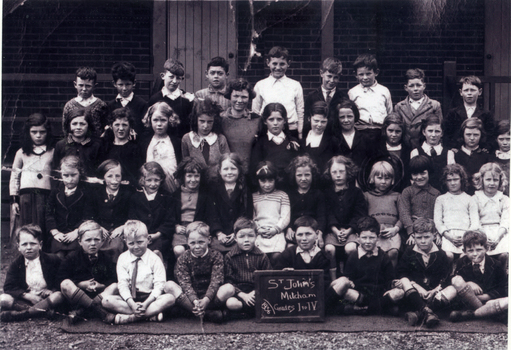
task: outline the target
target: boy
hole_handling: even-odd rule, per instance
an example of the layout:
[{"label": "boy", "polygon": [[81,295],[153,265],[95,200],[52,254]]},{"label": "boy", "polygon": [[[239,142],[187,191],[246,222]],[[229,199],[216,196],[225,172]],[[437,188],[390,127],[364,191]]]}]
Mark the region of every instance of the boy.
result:
[{"label": "boy", "polygon": [[93,95],[94,90],[97,84],[97,73],[92,67],[79,67],[76,72],[76,78],[73,83],[77,93],[77,97],[70,100],[65,104],[63,111],[63,128],[64,134],[68,134],[64,124],[67,119],[72,112],[77,109],[84,109],[91,112],[93,127],[97,136],[101,135],[107,123],[108,107],[106,103]]},{"label": "boy", "polygon": [[110,113],[119,108],[125,107],[129,109],[133,118],[134,118],[135,122],[131,127],[135,131],[137,135],[140,135],[144,129],[142,122],[146,107],[146,101],[139,96],[135,96],[133,90],[136,85],[136,73],[135,68],[130,62],[119,62],[114,64],[111,70],[113,80],[112,82],[118,93],[116,98],[107,103]]},{"label": "boy", "polygon": [[451,285],[444,289],[436,296],[435,301],[438,306],[446,306],[458,296],[461,301],[469,309],[465,311],[452,311],[449,317],[452,322],[456,322],[473,318],[494,317],[507,322],[508,296],[507,273],[499,261],[486,254],[488,250],[487,236],[482,232],[478,231],[467,231],[463,237],[463,250],[465,255],[458,260]]},{"label": "boy", "polygon": [[111,260],[104,252],[100,250],[104,239],[100,225],[90,219],[82,223],[78,229],[78,241],[81,249],[75,251],[68,255],[61,265],[58,271],[57,278],[61,283],[61,291],[64,296],[76,310],[70,312],[69,318],[71,323],[77,322],[80,317],[84,314],[92,316],[98,316],[106,323],[113,323],[115,315],[108,312],[101,306],[102,300],[104,295],[112,294],[112,288],[111,284],[115,281],[115,265]]},{"label": "boy", "polygon": [[124,226],[124,239],[128,250],[120,255],[116,267],[118,283],[112,290],[113,294],[104,296],[102,303],[103,307],[116,313],[114,324],[121,324],[131,323],[147,319],[160,322],[163,320],[163,311],[171,307],[175,300],[171,294],[162,294],[166,281],[166,274],[164,265],[160,257],[147,248],[149,243],[149,237],[146,225],[139,220],[128,220]]},{"label": "boy", "polygon": [[385,117],[392,112],[392,103],[390,91],[385,87],[379,84],[376,79],[379,73],[378,64],[376,59],[373,55],[367,54],[363,54],[358,57],[353,64],[356,75],[355,76],[359,83],[358,85],[349,90],[348,95],[350,100],[354,101],[358,108],[360,113],[360,118],[355,125],[356,129],[360,131],[368,137],[370,141],[378,140]]},{"label": "boy", "polygon": [[[481,109],[477,103],[478,98],[482,95],[482,88],[483,86],[481,80],[475,76],[467,76],[461,78],[459,82],[460,87],[459,92],[463,100],[463,105],[449,110],[444,121],[444,142],[446,147],[451,148],[458,148],[462,145],[458,141],[461,125],[467,118],[477,118],[481,120],[483,124],[488,140],[493,140],[495,124],[492,114],[489,111]],[[485,147],[488,145],[480,145]]]},{"label": "boy", "polygon": [[414,245],[414,239],[412,235],[413,231],[413,222],[418,217],[422,217],[430,219],[434,219],[434,207],[436,199],[441,193],[429,184],[430,175],[433,171],[430,159],[424,155],[418,155],[410,160],[409,167],[413,184],[403,190],[402,194],[398,199],[398,205],[399,217],[405,228],[408,236],[405,244]]},{"label": "boy", "polygon": [[181,82],[184,78],[185,73],[183,64],[180,61],[172,59],[167,59],[164,65],[164,72],[159,73],[164,84],[163,88],[157,93],[150,98],[147,104],[148,108],[158,101],[165,101],[179,117],[180,123],[177,129],[177,136],[180,138],[191,130],[189,116],[193,108],[194,95],[186,92],[179,88]]},{"label": "boy", "polygon": [[43,235],[40,226],[30,224],[21,227],[16,234],[16,241],[21,255],[11,263],[7,272],[4,288],[4,294],[0,294],[0,304],[2,311],[0,315],[0,320],[4,322],[25,320],[31,317],[51,316],[54,308],[63,302],[63,297],[58,285],[55,272],[60,267],[60,259],[55,255],[41,252]]},{"label": "boy", "polygon": [[257,225],[253,220],[241,217],[234,223],[234,232],[236,244],[230,252],[225,256],[225,279],[226,283],[220,287],[217,294],[219,299],[222,303],[226,302],[226,306],[230,311],[241,312],[252,315],[254,314],[255,296],[254,270],[272,270],[269,258],[259,249],[255,245]]},{"label": "boy", "polygon": [[367,216],[360,218],[357,222],[357,228],[359,243],[357,250],[350,253],[346,262],[344,270],[344,276],[333,281],[331,285],[337,297],[342,299],[344,306],[344,313],[349,314],[353,313],[357,314],[378,313],[390,308],[394,302],[402,297],[402,291],[393,290],[392,293],[386,293],[390,288],[394,275],[394,268],[390,259],[387,254],[377,247],[378,236],[380,235],[380,224],[372,217]]},{"label": "boy", "polygon": [[407,312],[405,316],[407,321],[410,326],[414,326],[423,321],[427,327],[434,327],[439,323],[439,319],[427,305],[441,288],[442,285],[449,276],[450,268],[450,264],[445,252],[439,249],[434,242],[436,235],[436,230],[433,220],[424,218],[418,218],[413,224],[413,233],[415,245],[407,247],[400,260],[397,267],[397,275],[399,279],[395,281],[394,285],[404,291],[405,298],[404,299],[410,312]]},{"label": "boy", "polygon": [[195,97],[202,100],[208,97],[210,98],[221,106],[223,111],[226,111],[230,106],[230,99],[225,97],[227,80],[229,73],[229,65],[223,57],[215,57],[208,63],[205,76],[209,84],[207,88],[195,92]]},{"label": "boy", "polygon": [[304,102],[302,86],[298,81],[288,78],[285,74],[291,62],[287,48],[276,46],[269,51],[266,60],[266,64],[270,69],[270,76],[256,83],[254,89],[256,96],[252,103],[252,110],[261,115],[264,108],[268,103],[277,102],[282,104],[286,108],[289,128],[291,136],[301,139],[304,119]]},{"label": "boy", "polygon": [[407,81],[404,87],[409,96],[395,105],[394,109],[397,114],[402,117],[406,126],[405,139],[404,141],[412,150],[420,146],[420,134],[421,122],[430,114],[437,115],[441,121],[442,119],[441,105],[438,101],[430,99],[424,92],[426,87],[425,80],[425,75],[422,69],[417,68],[407,70],[405,74]]}]

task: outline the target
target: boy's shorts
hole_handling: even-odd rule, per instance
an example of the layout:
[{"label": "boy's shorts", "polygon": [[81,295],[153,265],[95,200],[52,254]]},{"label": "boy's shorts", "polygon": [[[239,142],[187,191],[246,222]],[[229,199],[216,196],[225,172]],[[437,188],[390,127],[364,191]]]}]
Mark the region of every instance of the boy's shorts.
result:
[{"label": "boy's shorts", "polygon": [[143,302],[148,298],[151,293],[139,292],[138,290],[136,293],[136,297],[134,299],[135,302]]}]

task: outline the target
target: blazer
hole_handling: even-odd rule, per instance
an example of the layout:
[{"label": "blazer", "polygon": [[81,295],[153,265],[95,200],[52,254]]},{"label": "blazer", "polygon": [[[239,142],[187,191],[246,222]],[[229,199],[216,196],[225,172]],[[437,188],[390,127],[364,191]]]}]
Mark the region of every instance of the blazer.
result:
[{"label": "blazer", "polygon": [[79,227],[80,224],[84,221],[91,218],[92,214],[90,200],[90,189],[79,183],[74,194],[66,198],[64,188],[64,184],[60,183],[58,187],[51,192],[47,202],[45,211],[46,225],[46,229],[49,233],[52,229],[56,229],[63,233],[67,233]]},{"label": "blazer", "polygon": [[339,154],[349,157],[354,161],[357,166],[361,166],[365,159],[372,157],[373,150],[372,145],[364,135],[359,131],[355,129],[355,133],[351,149],[348,145],[342,133],[336,135],[340,141],[340,145]]},{"label": "blazer", "polygon": [[[14,298],[20,298],[22,294],[26,292],[28,288],[26,281],[26,275],[25,258],[21,255],[11,263],[7,272],[4,287],[4,292],[10,295]],[[58,281],[56,272],[58,271],[61,263],[60,259],[57,255],[40,252],[40,259],[43,276],[47,285],[47,289],[54,291],[60,290],[60,281]]]},{"label": "blazer", "polygon": [[320,172],[323,171],[328,161],[334,156],[340,154],[341,150],[341,146],[340,145],[341,141],[336,137],[330,134],[325,131],[321,140],[319,147],[315,148],[306,145],[307,134],[304,133],[302,140],[300,140],[300,148],[301,152],[306,153],[315,161],[319,168]]},{"label": "blazer", "polygon": [[[462,145],[458,141],[462,123],[468,118],[464,105],[462,105],[452,109],[448,112],[444,121],[444,137],[443,135],[444,144],[449,148],[458,148]],[[482,109],[477,105],[472,118],[476,117],[482,121],[486,134],[487,140],[491,140],[494,136],[495,122],[491,112]],[[487,147],[489,142],[479,145],[482,147]]]},{"label": "blazer", "polygon": [[133,192],[130,187],[121,185],[117,195],[111,203],[108,199],[108,195],[104,186],[95,188],[91,196],[91,218],[107,230],[110,231],[124,224],[128,219],[130,204],[130,199]]},{"label": "blazer", "polygon": [[[304,138],[311,129],[309,118],[311,117],[312,110],[314,103],[319,101],[326,102],[323,93],[321,86],[315,90],[308,94],[305,99],[304,106],[304,128],[303,132]],[[337,87],[335,92],[329,104],[329,111],[333,111],[334,107],[338,103],[343,99],[349,99],[347,93],[341,90]],[[329,128],[326,129],[330,132]]]},{"label": "blazer", "polygon": [[85,252],[80,248],[79,250],[71,252],[64,260],[60,266],[57,276],[57,279],[60,284],[64,279],[69,279],[76,284],[83,281],[93,279],[102,284],[108,286],[117,281],[116,270],[115,264],[102,250],[98,251],[98,260],[93,264]]},{"label": "blazer", "polygon": [[147,104],[147,109],[157,102],[162,101],[166,102],[174,111],[179,117],[180,123],[176,129],[177,135],[180,139],[187,133],[191,131],[191,124],[190,115],[192,111],[193,107],[193,99],[192,101],[185,96],[185,91],[181,89],[182,95],[174,100],[173,100],[166,96],[164,97],[161,90],[153,95],[152,95]]}]

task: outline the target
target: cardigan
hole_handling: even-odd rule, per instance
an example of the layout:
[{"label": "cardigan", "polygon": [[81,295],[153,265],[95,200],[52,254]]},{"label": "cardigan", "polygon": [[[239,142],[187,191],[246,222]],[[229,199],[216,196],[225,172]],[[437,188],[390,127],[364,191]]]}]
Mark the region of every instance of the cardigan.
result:
[{"label": "cardigan", "polygon": [[255,285],[254,272],[257,270],[273,270],[268,256],[256,247],[249,251],[242,251],[236,243],[231,251],[226,254],[225,261],[225,283],[229,283],[234,286],[236,295],[242,292],[247,293],[255,289]]},{"label": "cardigan", "polygon": [[71,280],[76,285],[81,282],[92,279],[108,287],[111,284],[117,281],[115,263],[101,250],[98,251],[98,260],[93,264],[86,253],[80,248],[79,250],[71,252],[64,260],[61,264],[57,274],[57,279],[59,283],[66,279]]},{"label": "cardigan", "polygon": [[[221,134],[217,134],[217,140],[210,146],[208,142],[209,147],[209,158],[207,163],[200,147],[195,147],[192,143],[191,137],[193,137],[192,132],[185,134],[182,138],[181,142],[181,146],[182,154],[183,158],[190,157],[194,158],[204,166],[206,167],[214,165],[217,165],[221,155],[226,153],[230,153],[229,147],[225,136]],[[204,142],[207,142],[205,139]]]},{"label": "cardigan", "polygon": [[[208,193],[205,187],[201,186],[199,189],[199,193],[197,201],[195,213],[193,221],[200,221],[207,222],[208,216],[208,205],[210,202]],[[181,196],[182,190],[180,186],[172,195],[173,199],[175,203],[174,211],[169,212],[173,217],[175,224],[181,224],[181,206],[182,208]]]},{"label": "cardigan", "polygon": [[318,223],[318,229],[324,233],[326,233],[327,225],[327,218],[325,202],[325,197],[322,192],[318,189],[311,187],[308,192],[304,194],[300,194],[296,188],[288,192],[289,199],[291,207],[291,215],[290,224],[293,225],[294,221],[300,217],[305,216],[309,216],[315,219]]}]

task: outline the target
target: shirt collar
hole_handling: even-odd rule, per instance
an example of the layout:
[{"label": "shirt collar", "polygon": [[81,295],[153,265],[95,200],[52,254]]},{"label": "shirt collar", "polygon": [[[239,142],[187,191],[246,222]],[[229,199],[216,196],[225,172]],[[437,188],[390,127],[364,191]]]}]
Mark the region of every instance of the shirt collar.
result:
[{"label": "shirt collar", "polygon": [[423,102],[425,98],[425,97],[424,95],[421,99],[417,100],[413,100],[412,98],[408,97],[409,99],[409,103],[412,104],[418,105],[420,106]]},{"label": "shirt collar", "polygon": [[360,84],[364,92],[366,92],[370,91],[374,92],[374,88],[378,85],[378,83],[375,79],[375,83],[371,86],[369,87],[365,87],[361,84]]},{"label": "shirt collar", "polygon": [[145,189],[144,187],[143,190],[143,191],[148,201],[150,201],[154,200],[158,192],[157,190],[156,192],[152,194],[148,194]]},{"label": "shirt collar", "polygon": [[308,251],[303,250],[301,247],[297,246],[296,253],[296,254],[300,254],[306,252],[308,252],[311,258],[312,259],[313,259],[315,255],[319,253],[322,250],[315,244],[312,249],[311,249]]},{"label": "shirt collar", "polygon": [[392,146],[387,143],[386,144],[386,149],[389,151],[398,151],[402,150],[402,145],[400,144],[396,146]]},{"label": "shirt collar", "polygon": [[[365,250],[360,246],[358,248],[358,257],[359,259],[366,255],[369,252]],[[378,248],[376,245],[375,248],[372,250],[373,256],[377,256],[378,254]]]},{"label": "shirt collar", "polygon": [[227,88],[227,86],[225,86],[221,89],[220,90],[216,89],[213,88],[210,83],[210,85],[208,85],[208,92],[211,94],[216,94],[224,96],[226,92]]},{"label": "shirt collar", "polygon": [[[232,111],[232,107],[229,107],[226,111],[221,114],[223,117],[227,117],[235,119],[242,119],[240,118],[234,117]],[[242,118],[246,118],[250,120],[251,118],[251,114],[249,109],[245,109],[242,113]]]},{"label": "shirt collar", "polygon": [[116,100],[121,101],[126,101],[131,102],[134,96],[134,92],[131,92],[129,96],[125,98],[120,95],[122,94],[118,94],[116,98]]},{"label": "shirt collar", "polygon": [[146,263],[148,258],[149,253],[149,249],[146,249],[146,250],[143,255],[139,257],[137,256],[136,256],[130,252],[129,253],[130,258],[130,262],[133,262],[140,258],[144,263]]},{"label": "shirt collar", "polygon": [[68,134],[67,139],[67,143],[78,143],[82,145],[85,145],[91,141],[90,137],[88,137],[82,141],[80,142],[76,142],[73,138],[71,134]]},{"label": "shirt collar", "polygon": [[335,87],[331,90],[330,91],[323,88],[325,87],[321,86],[321,89],[324,96],[326,95],[327,96],[333,97],[333,95],[334,95],[336,91],[336,87]]},{"label": "shirt collar", "polygon": [[433,195],[437,195],[433,192],[435,191],[434,189],[429,183],[424,187],[423,188],[419,187],[414,183],[412,186],[412,191],[414,196],[415,195],[421,191],[425,191]]},{"label": "shirt collar", "polygon": [[496,157],[502,160],[509,160],[511,157],[511,151],[505,152],[499,151],[501,150],[496,150]]},{"label": "shirt collar", "polygon": [[171,100],[175,100],[181,96],[182,95],[182,91],[178,88],[173,92],[171,92],[164,86],[161,91],[162,91],[162,93],[163,97],[167,97],[171,99]]},{"label": "shirt collar", "polygon": [[461,147],[461,150],[465,153],[470,156],[471,155],[474,153],[478,153],[479,149],[479,147],[474,150],[471,150],[467,149],[463,144]]},{"label": "shirt collar", "polygon": [[106,191],[107,195],[113,195],[114,197],[118,195],[119,191],[119,190],[118,188],[115,192],[111,192],[109,188],[107,187],[106,186]]},{"label": "shirt collar", "polygon": [[[482,273],[484,274],[485,258],[485,256],[479,265],[481,272]],[[474,266],[474,264],[472,261],[472,266]]]},{"label": "shirt collar", "polygon": [[85,99],[80,96],[78,96],[74,99],[78,102],[82,104],[86,104],[89,105],[93,103],[97,98],[92,94],[89,98]]},{"label": "shirt collar", "polygon": [[76,187],[70,190],[66,187],[64,187],[64,190],[65,196],[69,197],[69,196],[73,195],[76,191],[78,187],[77,185]]},{"label": "shirt collar", "polygon": [[324,134],[318,135],[315,134],[311,131],[313,130],[310,130],[307,136],[306,141],[306,146],[308,146],[310,145],[314,147],[318,147],[322,139],[323,135]]},{"label": "shirt collar", "polygon": [[192,145],[196,148],[202,147],[203,143],[206,142],[211,146],[217,141],[218,137],[218,136],[215,132],[211,132],[206,136],[202,136],[198,135],[195,131],[192,131],[190,136],[192,136],[190,138]]},{"label": "shirt collar", "polygon": [[427,253],[421,250],[417,245],[417,244],[414,245],[413,250],[414,251],[420,254],[429,258],[430,255],[435,252],[438,252],[439,250],[435,243],[433,243],[433,245],[429,253]]},{"label": "shirt collar", "polygon": [[441,154],[443,150],[443,146],[440,144],[439,144],[435,146],[431,146],[424,141],[421,147],[427,155],[431,156],[431,148],[432,148],[437,152],[437,156]]},{"label": "shirt collar", "polygon": [[37,257],[37,258],[30,260],[25,258],[24,261],[25,259],[25,267],[26,267],[33,264],[40,264],[40,256]]},{"label": "shirt collar", "polygon": [[283,81],[287,80],[287,76],[285,75],[284,75],[280,78],[278,78],[278,79],[274,77],[270,74],[269,78],[272,84],[272,85],[278,82],[285,82]]},{"label": "shirt collar", "polygon": [[281,133],[279,135],[275,135],[268,131],[267,133],[269,141],[272,141],[279,145],[284,142],[284,141],[286,138],[286,136],[284,132],[282,130]]},{"label": "shirt collar", "polygon": [[47,150],[47,145],[35,146],[34,144],[33,149],[33,153],[37,155],[40,155],[46,152]]},{"label": "shirt collar", "polygon": [[190,250],[191,255],[196,258],[204,258],[209,252],[209,248],[207,248],[205,253],[201,256],[199,257],[197,256]]}]

